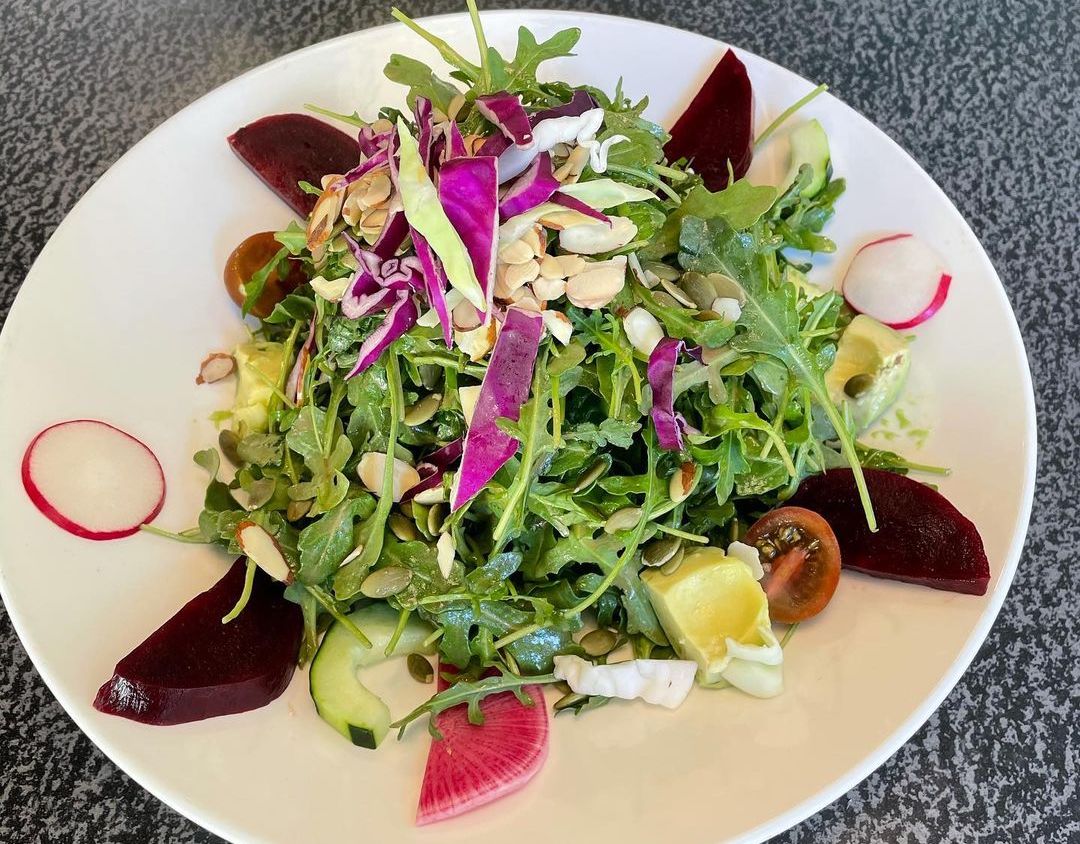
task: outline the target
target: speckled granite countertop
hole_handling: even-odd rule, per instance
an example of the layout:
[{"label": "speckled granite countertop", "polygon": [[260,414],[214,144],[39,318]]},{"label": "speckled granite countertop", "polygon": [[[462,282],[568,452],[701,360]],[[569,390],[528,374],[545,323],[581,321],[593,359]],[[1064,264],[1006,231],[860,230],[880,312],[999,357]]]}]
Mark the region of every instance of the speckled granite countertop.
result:
[{"label": "speckled granite countertop", "polygon": [[[1036,502],[1023,560],[999,619],[968,672],[930,721],[882,768],[837,802],[776,840],[786,842],[1080,842],[1080,716],[1076,707],[1080,678],[1078,591],[1080,420],[1080,216],[1080,31],[1075,4],[1060,0],[931,0],[687,0],[673,2],[587,0],[578,7],[663,22],[727,40],[820,81],[898,140],[944,188],[979,235],[1006,285],[1026,341],[1036,384],[1040,450]],[[388,20],[385,3],[360,0],[6,0],[0,13],[0,323],[33,259],[70,207],[113,161],[147,132],[190,101],[245,70],[298,47]],[[42,684],[0,608],[0,842],[191,843],[219,840],[161,804],[122,774],[78,731]],[[416,0],[407,6],[416,15],[457,11],[458,0]],[[564,1],[523,5],[568,7]]]}]

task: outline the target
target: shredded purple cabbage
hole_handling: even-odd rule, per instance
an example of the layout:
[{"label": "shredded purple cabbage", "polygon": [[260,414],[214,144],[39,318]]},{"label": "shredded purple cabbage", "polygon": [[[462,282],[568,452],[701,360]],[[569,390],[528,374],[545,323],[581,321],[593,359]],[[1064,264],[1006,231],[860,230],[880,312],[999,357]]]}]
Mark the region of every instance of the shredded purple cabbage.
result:
[{"label": "shredded purple cabbage", "polygon": [[498,183],[497,160],[489,155],[447,160],[440,169],[438,187],[439,200],[447,217],[460,237],[470,257],[476,277],[484,293],[489,311],[493,293],[498,243]]},{"label": "shredded purple cabbage", "polygon": [[498,418],[519,419],[522,406],[528,398],[536,359],[544,329],[541,314],[510,307],[492,353],[465,441],[461,464],[451,495],[451,509],[457,510],[475,496],[495,474],[517,451],[520,442],[500,429],[497,423]]},{"label": "shredded purple cabbage", "polygon": [[519,96],[503,92],[478,97],[475,101],[475,107],[481,115],[499,129],[505,137],[519,147],[527,147],[532,141],[532,124],[522,104]]},{"label": "shredded purple cabbage", "polygon": [[504,220],[523,213],[550,199],[558,189],[560,184],[553,174],[550,154],[544,151],[530,164],[528,169],[517,178],[504,194],[499,205],[499,217]]},{"label": "shredded purple cabbage", "polygon": [[611,224],[610,218],[600,211],[594,209],[575,197],[557,191],[551,198],[551,201],[555,203],[607,224],[610,228]]},{"label": "shredded purple cabbage", "polygon": [[659,444],[664,450],[679,451],[683,449],[682,427],[685,423],[674,409],[673,383],[675,366],[680,353],[684,348],[683,342],[672,338],[662,338],[650,355],[647,370],[648,381],[652,390],[652,407],[650,411]]},{"label": "shredded purple cabbage", "polygon": [[533,127],[540,121],[551,118],[569,116],[579,116],[585,112],[598,107],[596,100],[585,89],[576,89],[569,102],[534,113],[531,117]]},{"label": "shredded purple cabbage", "polygon": [[418,315],[417,308],[412,296],[408,289],[395,290],[396,300],[379,326],[361,344],[357,363],[345,378],[352,378],[370,367],[392,343],[410,329],[416,322]]}]

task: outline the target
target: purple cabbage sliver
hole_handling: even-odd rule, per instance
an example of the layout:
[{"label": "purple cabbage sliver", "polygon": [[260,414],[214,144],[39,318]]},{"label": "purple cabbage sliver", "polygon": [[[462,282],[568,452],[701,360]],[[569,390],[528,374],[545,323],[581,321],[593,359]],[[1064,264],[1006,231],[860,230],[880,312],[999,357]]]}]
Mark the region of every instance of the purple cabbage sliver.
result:
[{"label": "purple cabbage sliver", "polygon": [[657,435],[659,445],[666,450],[680,452],[683,448],[682,427],[684,423],[674,409],[673,381],[675,365],[684,346],[683,342],[672,338],[664,338],[659,342],[650,355],[647,370],[648,379],[652,392],[652,407],[650,413]]},{"label": "purple cabbage sliver", "polygon": [[519,147],[527,147],[532,141],[532,131],[533,125],[518,96],[504,92],[478,97],[475,101],[475,106],[478,112],[498,129],[510,142]]},{"label": "purple cabbage sliver", "polygon": [[595,209],[578,199],[562,192],[557,192],[551,197],[551,201],[555,203],[607,224],[609,227],[612,225],[609,217],[600,211]]},{"label": "purple cabbage sliver", "polygon": [[461,239],[470,257],[476,277],[484,293],[489,311],[493,293],[498,243],[498,178],[497,159],[488,155],[447,160],[440,170],[438,188],[439,201],[447,217]]},{"label": "purple cabbage sliver", "polygon": [[551,157],[548,152],[542,152],[511,185],[504,194],[499,205],[499,217],[504,220],[526,212],[550,199],[560,187],[560,183],[553,175]]},{"label": "purple cabbage sliver", "polygon": [[424,287],[429,305],[436,311],[443,331],[444,340],[448,348],[453,347],[452,321],[446,299],[446,293],[449,283],[441,263],[421,234],[414,230],[412,234],[413,244],[423,270]]},{"label": "purple cabbage sliver", "polygon": [[418,316],[416,305],[410,292],[405,288],[395,292],[396,300],[379,326],[362,343],[359,352],[359,356],[356,364],[346,377],[348,379],[358,375],[372,365],[391,344],[414,325]]},{"label": "purple cabbage sliver", "polygon": [[537,354],[544,330],[541,314],[510,307],[492,353],[465,440],[461,463],[451,495],[451,509],[456,510],[471,500],[517,451],[520,442],[503,431],[496,422],[500,418],[519,420],[521,409],[529,396]]},{"label": "purple cabbage sliver", "polygon": [[592,95],[583,89],[576,89],[568,102],[560,105],[538,111],[531,116],[533,126],[545,119],[568,116],[579,116],[587,111],[598,107],[598,104]]}]

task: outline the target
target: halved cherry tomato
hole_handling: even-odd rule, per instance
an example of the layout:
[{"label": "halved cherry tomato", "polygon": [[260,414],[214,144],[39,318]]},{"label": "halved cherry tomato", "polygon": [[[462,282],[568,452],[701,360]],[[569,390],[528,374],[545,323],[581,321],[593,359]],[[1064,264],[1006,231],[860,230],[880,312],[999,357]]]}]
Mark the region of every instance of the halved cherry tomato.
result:
[{"label": "halved cherry tomato", "polygon": [[758,548],[765,575],[762,584],[768,598],[771,619],[784,623],[794,623],[814,617],[829,603],[836,589],[841,567],[840,547],[829,524],[817,513],[798,507],[781,507],[766,514],[751,527],[743,541]]},{"label": "halved cherry tomato", "polygon": [[[245,298],[243,286],[278,253],[282,246],[274,238],[274,232],[260,232],[249,237],[239,244],[227,259],[224,270],[224,284],[231,298],[238,306],[242,306]],[[288,271],[283,279],[275,272],[271,273],[261,295],[251,310],[252,314],[261,318],[268,317],[276,304],[307,280],[298,261],[288,261]]]}]

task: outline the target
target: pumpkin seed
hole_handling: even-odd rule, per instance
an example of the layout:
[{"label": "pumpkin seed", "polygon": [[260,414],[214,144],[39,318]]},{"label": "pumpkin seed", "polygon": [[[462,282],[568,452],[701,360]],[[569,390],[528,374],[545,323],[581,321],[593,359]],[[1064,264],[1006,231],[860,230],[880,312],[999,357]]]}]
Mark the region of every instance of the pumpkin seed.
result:
[{"label": "pumpkin seed", "polygon": [[660,279],[660,286],[675,300],[686,307],[691,308],[695,308],[696,304],[687,294],[673,283],[665,279]]},{"label": "pumpkin seed", "polygon": [[426,537],[431,538],[427,531],[427,523],[429,512],[429,508],[418,502],[414,499],[410,501],[412,513],[412,517],[419,531]]},{"label": "pumpkin seed", "polygon": [[568,683],[564,681],[559,681],[553,684],[553,688],[558,691],[563,695],[571,693],[571,689]]},{"label": "pumpkin seed", "polygon": [[413,572],[409,569],[399,566],[389,566],[384,568],[374,570],[365,578],[360,587],[361,593],[367,597],[375,599],[383,599],[397,594],[404,590],[410,583],[413,577]]},{"label": "pumpkin seed", "polygon": [[439,393],[432,393],[421,399],[410,407],[406,409],[403,420],[407,426],[413,427],[421,425],[429,421],[439,409],[442,397]]},{"label": "pumpkin seed", "polygon": [[575,485],[573,492],[579,493],[591,487],[600,477],[604,475],[608,467],[604,461],[597,461],[581,474]]},{"label": "pumpkin seed", "polygon": [[440,366],[433,364],[421,364],[418,368],[422,383],[426,389],[432,390],[442,383],[444,370]]},{"label": "pumpkin seed", "polygon": [[649,567],[658,567],[663,565],[673,558],[680,549],[682,544],[682,538],[665,535],[648,543],[642,550],[642,564]]},{"label": "pumpkin seed", "polygon": [[446,518],[447,508],[443,502],[432,505],[427,515],[427,533],[433,537],[439,534]]},{"label": "pumpkin seed", "polygon": [[653,296],[656,302],[667,308],[682,309],[683,307],[680,302],[670,295],[663,291],[654,291]]},{"label": "pumpkin seed", "polygon": [[407,664],[408,670],[413,679],[420,683],[429,684],[433,682],[434,678],[434,670],[428,659],[421,655],[416,653],[410,653],[407,658]]},{"label": "pumpkin seed", "polygon": [[310,510],[313,504],[313,500],[295,500],[288,503],[286,510],[286,517],[288,521],[294,522],[304,517]]},{"label": "pumpkin seed", "polygon": [[584,702],[588,696],[574,692],[570,692],[554,703],[553,708],[556,712],[571,708]]},{"label": "pumpkin seed", "polygon": [[397,538],[404,542],[408,542],[418,539],[420,535],[418,530],[414,523],[402,514],[398,513],[392,513],[388,519],[388,523],[391,530]]},{"label": "pumpkin seed", "polygon": [[636,526],[642,515],[642,509],[637,507],[627,507],[616,511],[609,517],[605,523],[604,528],[605,533],[612,534],[622,530],[627,530]]},{"label": "pumpkin seed", "polygon": [[410,500],[400,503],[399,508],[403,515],[411,519],[414,517],[413,502],[410,498]]},{"label": "pumpkin seed", "polygon": [[874,378],[871,374],[861,373],[850,377],[845,384],[844,389],[845,394],[852,398],[857,398],[872,388],[874,382]]},{"label": "pumpkin seed", "polygon": [[682,564],[685,554],[685,549],[680,547],[674,556],[661,566],[660,570],[665,575],[670,575],[675,573]]},{"label": "pumpkin seed", "polygon": [[598,657],[606,655],[612,651],[617,641],[617,634],[607,629],[601,628],[592,631],[582,637],[579,643],[589,657]]},{"label": "pumpkin seed", "polygon": [[240,466],[243,462],[238,453],[238,449],[239,437],[232,431],[224,428],[219,434],[218,440],[219,448],[228,461],[235,466]]}]

